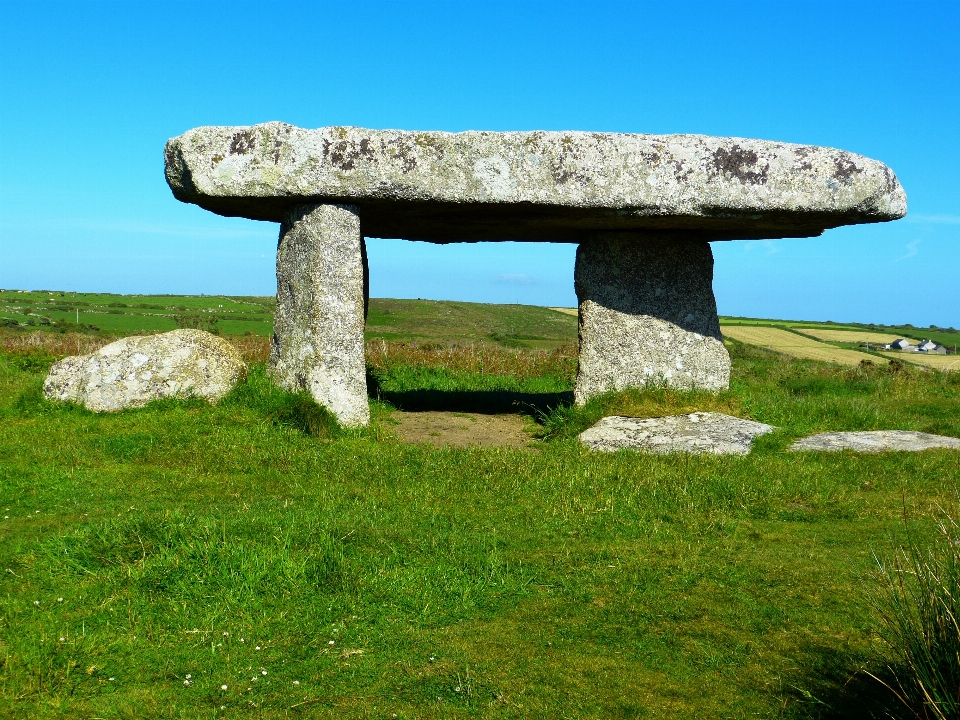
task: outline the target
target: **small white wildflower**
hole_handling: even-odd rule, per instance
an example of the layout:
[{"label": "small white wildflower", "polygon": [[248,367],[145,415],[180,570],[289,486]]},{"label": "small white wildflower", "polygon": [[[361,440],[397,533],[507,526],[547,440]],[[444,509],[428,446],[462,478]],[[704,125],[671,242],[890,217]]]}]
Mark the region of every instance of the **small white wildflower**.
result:
[{"label": "small white wildflower", "polygon": [[223,632],[223,636],[225,637],[229,636],[229,632],[225,632],[227,631]]},{"label": "small white wildflower", "polygon": [[265,676],[268,674],[268,671],[264,670],[263,669],[261,673],[264,677]]},{"label": "small white wildflower", "polygon": [[259,645],[255,647],[255,650],[261,650],[261,645],[260,647]]},{"label": "small white wildflower", "polygon": [[245,639],[241,637],[240,640],[241,643],[245,642]]},{"label": "small white wildflower", "polygon": [[192,679],[192,674],[188,674],[184,677],[188,680]]},{"label": "small white wildflower", "polygon": [[110,681],[114,681],[115,679],[115,677],[109,677],[108,680]]},{"label": "small white wildflower", "polygon": [[63,602],[64,600],[64,598],[60,597],[58,599],[57,597],[57,602]]},{"label": "small white wildflower", "polygon": [[335,645],[335,641],[334,640],[330,640],[328,644],[331,646]]},{"label": "small white wildflower", "polygon": [[35,605],[39,606],[40,605],[40,601],[35,599],[34,604]]},{"label": "small white wildflower", "polygon": [[221,685],[221,691],[226,691],[228,688],[229,687],[225,684]]},{"label": "small white wildflower", "polygon": [[300,685],[300,682],[298,680],[294,680],[293,683],[295,685]]},{"label": "small white wildflower", "polygon": [[9,515],[5,515],[4,518],[5,519],[9,519]]},{"label": "small white wildflower", "polygon": [[61,636],[59,639],[60,642],[64,642],[65,641],[65,637]]},{"label": "small white wildflower", "polygon": [[190,680],[184,680],[183,682],[184,686],[188,686],[191,684]]}]

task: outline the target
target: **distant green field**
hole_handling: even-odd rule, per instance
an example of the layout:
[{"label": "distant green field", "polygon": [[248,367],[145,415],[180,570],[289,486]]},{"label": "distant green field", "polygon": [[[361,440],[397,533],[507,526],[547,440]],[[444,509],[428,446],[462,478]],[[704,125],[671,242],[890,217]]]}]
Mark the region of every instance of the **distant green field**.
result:
[{"label": "distant green field", "polygon": [[215,325],[223,334],[240,335],[247,333],[268,336],[272,333],[272,319],[275,301],[272,297],[180,296],[168,295],[115,295],[50,291],[20,292],[0,290],[0,322],[6,320],[8,326],[61,328],[71,330],[84,328],[116,335],[173,330],[184,324],[215,321]]},{"label": "distant green field", "polygon": [[551,349],[559,345],[577,342],[577,318],[542,307],[518,305],[497,305],[446,301],[371,299],[367,320],[367,337],[391,340],[418,340],[440,342],[474,342],[495,343],[508,347],[524,347],[538,349]]},{"label": "distant green field", "polygon": [[[0,321],[10,327],[42,327],[89,331],[90,326],[105,334],[121,335],[172,330],[182,322],[215,321],[215,327],[225,335],[252,334],[267,337],[271,334],[275,297],[231,296],[124,295],[44,291],[21,292],[6,290],[0,292]],[[577,341],[577,315],[530,305],[499,305],[451,301],[409,300],[371,298],[367,320],[366,339],[401,340],[431,342],[476,342],[516,348],[549,349]],[[931,339],[948,347],[960,346],[960,332],[951,328],[927,328],[734,317],[721,316],[721,323],[728,325],[761,325],[795,329],[814,328],[831,330],[874,331],[913,338]],[[835,342],[838,347],[856,347],[856,342]]]},{"label": "distant green field", "polygon": [[[6,320],[9,328],[37,328],[96,331],[117,335],[172,330],[187,322],[215,321],[215,328],[226,335],[253,334],[266,337],[271,335],[275,299],[271,297],[183,296],[138,296],[49,292],[23,293],[4,291],[0,293],[0,321]],[[577,322],[575,318],[542,307],[425,300],[397,300],[371,298],[369,305],[366,333],[368,339],[400,340],[427,342],[475,342],[515,348],[551,349],[577,340]]]}]

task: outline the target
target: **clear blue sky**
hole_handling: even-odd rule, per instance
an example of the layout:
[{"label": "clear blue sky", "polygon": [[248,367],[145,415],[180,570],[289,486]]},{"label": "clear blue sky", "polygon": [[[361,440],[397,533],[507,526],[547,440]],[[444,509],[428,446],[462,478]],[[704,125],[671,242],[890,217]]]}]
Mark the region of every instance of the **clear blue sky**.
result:
[{"label": "clear blue sky", "polygon": [[[819,238],[715,243],[717,298],[721,314],[960,327],[960,2],[578,2],[338,2],[56,2],[0,0],[0,287],[138,293],[270,294],[273,290],[277,225],[220,217],[174,200],[163,180],[162,148],[166,139],[198,125],[241,125],[277,119],[309,128],[336,124],[405,129],[573,130],[730,135],[834,146],[882,160],[894,169],[908,193],[910,213],[900,222],[832,230]],[[573,246],[514,243],[442,246],[374,239],[369,242],[372,295],[573,305]]]}]

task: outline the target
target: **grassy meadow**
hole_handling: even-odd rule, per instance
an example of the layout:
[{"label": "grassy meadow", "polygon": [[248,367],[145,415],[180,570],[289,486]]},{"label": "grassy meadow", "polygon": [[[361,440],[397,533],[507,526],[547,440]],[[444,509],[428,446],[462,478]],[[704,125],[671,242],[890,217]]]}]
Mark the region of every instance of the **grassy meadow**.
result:
[{"label": "grassy meadow", "polygon": [[[569,404],[576,364],[576,318],[540,308],[371,300],[367,349],[373,423],[364,430],[340,430],[304,396],[279,391],[265,375],[270,304],[236,299],[143,299],[143,313],[105,313],[87,327],[10,325],[0,340],[0,717],[25,718],[847,718],[910,717],[869,673],[889,679],[897,667],[879,632],[870,598],[879,586],[873,571],[908,534],[922,544],[934,536],[941,512],[959,510],[960,453],[786,453],[791,440],[821,430],[909,429],[960,436],[960,374],[927,371],[900,363],[845,366],[788,357],[730,339],[733,373],[730,390],[719,395],[651,390],[604,396],[579,409]],[[59,357],[94,348],[127,331],[107,320],[155,316],[157,323],[214,307],[222,330],[252,364],[248,379],[215,407],[198,400],[164,401],[107,416],[44,401],[40,389],[49,365]],[[649,415],[715,409],[779,426],[745,458],[588,453],[575,435],[605,414]],[[451,448],[404,444],[390,431],[398,412],[417,409],[478,410],[525,413],[532,437],[529,448]],[[142,302],[139,298],[104,296],[89,308]]]}]

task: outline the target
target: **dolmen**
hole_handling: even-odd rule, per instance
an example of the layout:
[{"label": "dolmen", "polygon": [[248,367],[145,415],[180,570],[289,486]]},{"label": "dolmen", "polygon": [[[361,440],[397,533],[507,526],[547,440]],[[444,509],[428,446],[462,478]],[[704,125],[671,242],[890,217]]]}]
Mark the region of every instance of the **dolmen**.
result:
[{"label": "dolmen", "polygon": [[488,241],[577,242],[574,282],[579,302],[579,364],[574,399],[581,404],[599,393],[652,384],[719,391],[729,385],[730,358],[722,342],[713,287],[712,241],[811,237],[841,225],[890,221],[906,215],[906,196],[894,173],[880,162],[842,150],[769,141],[687,135],[653,135],[577,132],[416,132],[339,127],[308,130],[275,122],[246,127],[200,127],[169,140],[165,149],[165,177],[176,198],[219,214],[281,223],[277,259],[277,304],[270,364],[277,382],[293,390],[306,390],[348,426],[368,423],[363,327],[369,287],[364,237],[407,239],[441,243]]}]

